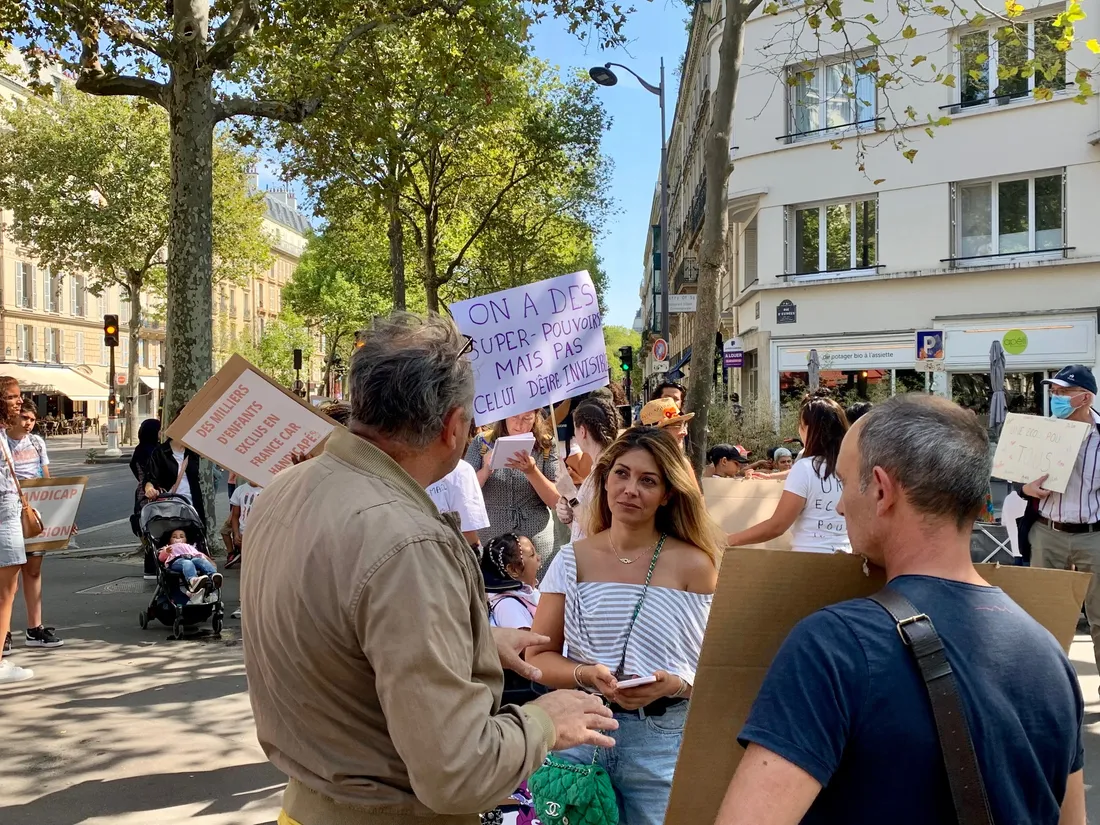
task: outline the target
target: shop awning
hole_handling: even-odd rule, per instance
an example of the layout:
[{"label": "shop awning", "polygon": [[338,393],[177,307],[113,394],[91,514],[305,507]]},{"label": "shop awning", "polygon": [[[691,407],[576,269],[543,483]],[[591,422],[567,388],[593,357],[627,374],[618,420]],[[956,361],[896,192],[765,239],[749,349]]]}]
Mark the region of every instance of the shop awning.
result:
[{"label": "shop awning", "polygon": [[159,383],[157,378],[144,375],[140,375],[139,377],[142,383],[151,390],[156,391],[159,387]]},{"label": "shop awning", "polygon": [[0,362],[0,375],[12,376],[18,381],[21,391],[36,394],[63,395],[74,401],[107,401],[109,392],[106,386],[90,379],[66,366],[36,366]]},{"label": "shop awning", "polygon": [[669,376],[674,378],[673,374],[680,372],[685,365],[690,361],[691,358],[692,348],[690,344],[684,351],[683,356],[677,364],[669,370]]}]

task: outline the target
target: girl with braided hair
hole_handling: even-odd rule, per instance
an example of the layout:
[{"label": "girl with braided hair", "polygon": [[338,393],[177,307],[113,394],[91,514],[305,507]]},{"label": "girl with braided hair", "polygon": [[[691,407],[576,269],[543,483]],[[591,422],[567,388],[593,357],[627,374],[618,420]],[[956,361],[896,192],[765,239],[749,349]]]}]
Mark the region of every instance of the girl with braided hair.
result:
[{"label": "girl with braided hair", "polygon": [[530,629],[540,593],[535,589],[539,560],[534,544],[529,538],[511,532],[492,539],[483,551],[481,567],[488,596],[491,625],[498,627]]}]

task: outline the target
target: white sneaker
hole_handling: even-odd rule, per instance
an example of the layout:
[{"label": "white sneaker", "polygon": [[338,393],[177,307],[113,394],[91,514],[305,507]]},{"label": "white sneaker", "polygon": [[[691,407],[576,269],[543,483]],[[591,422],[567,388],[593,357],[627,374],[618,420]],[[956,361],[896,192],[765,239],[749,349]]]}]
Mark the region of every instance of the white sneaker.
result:
[{"label": "white sneaker", "polygon": [[16,666],[6,660],[0,661],[0,685],[24,681],[33,678],[34,674],[33,670]]},{"label": "white sneaker", "polygon": [[237,608],[231,615],[231,618],[240,619],[242,614],[241,608]]}]

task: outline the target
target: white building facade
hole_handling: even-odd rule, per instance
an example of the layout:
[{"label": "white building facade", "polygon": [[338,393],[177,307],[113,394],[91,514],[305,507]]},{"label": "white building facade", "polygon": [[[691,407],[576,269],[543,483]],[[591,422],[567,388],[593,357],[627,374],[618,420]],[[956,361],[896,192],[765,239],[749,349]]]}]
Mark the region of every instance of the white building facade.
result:
[{"label": "white building facade", "polygon": [[[875,398],[898,388],[930,388],[980,412],[988,405],[990,346],[999,340],[1006,351],[1008,399],[1011,411],[1043,413],[1046,408],[1042,379],[1070,362],[1096,366],[1100,267],[1100,106],[1095,95],[1076,103],[1071,82],[1077,67],[1096,63],[1083,42],[1100,34],[1100,14],[1079,23],[1066,69],[1051,76],[1021,72],[1001,80],[997,69],[1025,67],[1031,57],[1052,61],[1051,21],[1065,6],[1031,3],[1009,32],[1003,20],[979,27],[930,15],[914,20],[917,36],[881,46],[818,43],[797,8],[753,17],[746,29],[745,63],[734,116],[732,155],[736,165],[729,182],[731,279],[719,289],[726,332],[740,336],[746,351],[744,365],[731,379],[743,397],[778,405],[805,388],[810,350],[817,350],[824,383]],[[944,331],[944,369],[929,375],[918,369],[917,332]],[[887,55],[899,55],[903,67],[924,56],[898,89],[877,91],[867,60],[889,66]],[[923,131],[928,117],[952,120],[929,137]],[[866,12],[885,20],[886,5],[866,3]],[[1049,100],[1035,99],[1036,86],[1050,90]],[[896,130],[898,119],[915,124]],[[912,162],[902,153],[916,148]]]}]

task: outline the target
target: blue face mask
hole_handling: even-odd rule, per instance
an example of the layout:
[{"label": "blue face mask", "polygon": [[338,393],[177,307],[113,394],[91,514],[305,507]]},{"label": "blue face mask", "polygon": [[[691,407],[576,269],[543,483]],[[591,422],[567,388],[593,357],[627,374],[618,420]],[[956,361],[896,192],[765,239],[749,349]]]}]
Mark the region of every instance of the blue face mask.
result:
[{"label": "blue face mask", "polygon": [[1060,419],[1066,419],[1070,417],[1075,410],[1070,396],[1055,395],[1050,397],[1050,410],[1053,417]]}]

